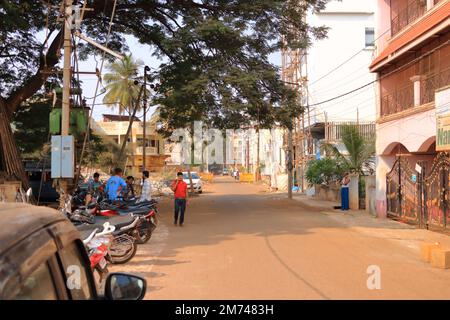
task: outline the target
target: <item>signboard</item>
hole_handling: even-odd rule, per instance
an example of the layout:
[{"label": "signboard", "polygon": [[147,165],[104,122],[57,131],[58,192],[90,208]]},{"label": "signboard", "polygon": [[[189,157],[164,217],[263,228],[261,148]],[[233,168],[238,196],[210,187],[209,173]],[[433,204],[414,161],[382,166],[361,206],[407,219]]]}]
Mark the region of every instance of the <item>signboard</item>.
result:
[{"label": "signboard", "polygon": [[450,151],[450,86],[446,87],[436,91],[435,95],[436,115],[436,123],[437,127],[436,138],[436,151]]}]

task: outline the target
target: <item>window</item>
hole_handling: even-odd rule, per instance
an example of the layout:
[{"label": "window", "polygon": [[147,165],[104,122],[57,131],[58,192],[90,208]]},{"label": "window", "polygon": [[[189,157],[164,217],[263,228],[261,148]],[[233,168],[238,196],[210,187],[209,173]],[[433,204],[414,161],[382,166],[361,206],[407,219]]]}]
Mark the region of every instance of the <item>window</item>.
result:
[{"label": "window", "polygon": [[73,300],[78,300],[91,299],[92,297],[91,289],[89,283],[86,268],[86,266],[80,251],[75,242],[74,242],[59,252],[62,262],[66,279],[68,285],[73,283],[74,287],[72,288],[68,288],[69,293]]},{"label": "window", "polygon": [[365,28],[365,46],[368,47],[373,47],[375,44],[375,39],[374,28]]},{"label": "window", "polygon": [[47,261],[38,267],[35,271],[24,280],[23,285],[20,290],[18,294],[13,298],[16,300],[57,300],[57,296],[56,289],[53,282],[51,273]]}]

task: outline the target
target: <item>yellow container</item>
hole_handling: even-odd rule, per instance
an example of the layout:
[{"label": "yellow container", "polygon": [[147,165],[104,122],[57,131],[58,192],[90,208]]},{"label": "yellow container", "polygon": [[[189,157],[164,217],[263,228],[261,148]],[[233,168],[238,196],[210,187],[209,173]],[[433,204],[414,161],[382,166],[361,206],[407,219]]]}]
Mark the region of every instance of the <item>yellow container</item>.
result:
[{"label": "yellow container", "polygon": [[239,181],[242,182],[254,182],[254,174],[250,173],[240,173],[239,176]]},{"label": "yellow container", "polygon": [[201,173],[200,176],[202,180],[208,182],[212,182],[213,180],[214,175],[211,173]]}]

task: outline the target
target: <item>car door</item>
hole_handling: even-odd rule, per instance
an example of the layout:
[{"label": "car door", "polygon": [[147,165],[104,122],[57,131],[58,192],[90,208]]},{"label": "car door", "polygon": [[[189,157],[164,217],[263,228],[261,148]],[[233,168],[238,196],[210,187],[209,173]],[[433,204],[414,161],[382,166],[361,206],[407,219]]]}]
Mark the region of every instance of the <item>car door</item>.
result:
[{"label": "car door", "polygon": [[22,280],[20,286],[11,299],[16,300],[67,300],[67,295],[65,291],[65,287],[61,273],[57,263],[56,256],[53,255],[45,261],[35,266],[34,270]]},{"label": "car door", "polygon": [[96,290],[94,280],[90,266],[89,260],[83,250],[85,250],[81,241],[77,240],[65,245],[62,249],[58,250],[58,254],[62,273],[66,284],[66,288],[69,299],[76,300],[88,300],[97,298]]}]

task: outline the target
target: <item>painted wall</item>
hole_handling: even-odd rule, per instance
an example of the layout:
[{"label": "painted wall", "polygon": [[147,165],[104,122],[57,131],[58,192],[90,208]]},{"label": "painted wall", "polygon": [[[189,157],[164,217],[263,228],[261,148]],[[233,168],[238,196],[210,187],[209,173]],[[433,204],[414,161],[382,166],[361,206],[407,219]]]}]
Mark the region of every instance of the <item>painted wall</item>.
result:
[{"label": "painted wall", "polygon": [[390,154],[399,142],[410,152],[425,152],[432,143],[436,134],[436,129],[435,110],[433,109],[425,112],[416,114],[400,119],[380,124],[377,125],[377,136],[376,149],[378,155],[386,155]]},{"label": "painted wall", "polygon": [[[376,0],[344,0],[342,1],[332,1],[328,4],[327,9],[319,13],[309,14],[307,18],[309,24],[316,26],[326,26],[330,28],[326,39],[315,41],[308,53],[308,74],[310,95],[309,104],[318,103],[352,90],[370,82],[376,78],[375,74],[370,73],[368,67],[372,60],[374,47],[365,47],[365,28],[375,28],[375,22]],[[360,120],[375,121],[375,101],[376,94],[374,86],[370,85],[364,89],[342,98],[313,108],[312,113],[315,121],[324,121],[323,111],[327,112],[329,120],[356,120],[357,114],[356,110],[359,109]],[[322,77],[357,53],[360,52],[348,62],[344,64],[324,78]]]}]

